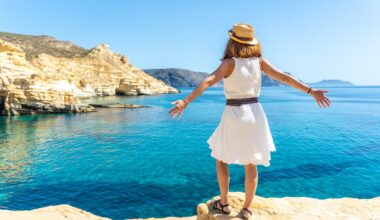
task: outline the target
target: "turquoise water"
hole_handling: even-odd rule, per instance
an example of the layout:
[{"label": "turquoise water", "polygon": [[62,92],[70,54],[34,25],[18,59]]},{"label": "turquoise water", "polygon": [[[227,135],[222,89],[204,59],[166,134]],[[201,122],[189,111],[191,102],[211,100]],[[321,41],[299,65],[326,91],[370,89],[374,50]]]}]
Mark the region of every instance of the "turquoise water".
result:
[{"label": "turquoise water", "polygon": [[[183,94],[133,97],[110,97],[94,99],[86,102],[116,102],[144,104],[152,107],[143,109],[102,109],[95,113],[68,115],[47,115],[0,118],[0,209],[21,210],[59,204],[69,204],[98,215],[119,219],[141,217],[188,216],[196,214],[196,205],[219,193],[215,171],[215,165],[206,141],[219,122],[224,106],[223,89],[211,88],[188,107],[180,120],[173,120],[167,113],[171,106],[170,102],[188,94],[191,90],[184,87]],[[322,198],[352,197],[369,198],[380,196],[380,87],[327,88],[334,105],[323,110],[308,96],[296,90],[282,87],[263,87],[260,101],[267,115],[277,150],[272,154],[271,167],[259,167],[259,186],[256,194],[267,197],[302,196]],[[231,177],[231,191],[244,191],[244,169],[237,165],[230,165]]]}]

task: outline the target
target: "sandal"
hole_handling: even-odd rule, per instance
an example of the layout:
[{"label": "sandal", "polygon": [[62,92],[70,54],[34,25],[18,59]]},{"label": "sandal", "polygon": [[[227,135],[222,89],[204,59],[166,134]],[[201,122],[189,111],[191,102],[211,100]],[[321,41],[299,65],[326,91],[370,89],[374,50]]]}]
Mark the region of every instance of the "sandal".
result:
[{"label": "sandal", "polygon": [[252,216],[252,212],[248,209],[244,207],[243,207],[240,212],[241,215],[244,220],[247,220],[251,218]]},{"label": "sandal", "polygon": [[[224,210],[224,208],[229,206],[228,202],[227,204],[223,204],[221,203],[221,199],[218,200],[216,200],[211,203],[211,206],[212,210],[216,210],[220,211],[224,214],[229,215],[231,212],[231,210],[227,211]],[[221,210],[218,206],[219,203],[219,205],[221,208]]]}]

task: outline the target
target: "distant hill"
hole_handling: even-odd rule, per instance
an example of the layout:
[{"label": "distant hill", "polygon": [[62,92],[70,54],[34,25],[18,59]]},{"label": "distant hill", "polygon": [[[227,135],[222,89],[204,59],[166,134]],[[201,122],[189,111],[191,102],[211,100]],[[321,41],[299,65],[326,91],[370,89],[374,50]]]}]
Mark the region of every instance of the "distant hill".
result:
[{"label": "distant hill", "polygon": [[[144,73],[145,72],[157,79],[161,80],[170,85],[176,88],[185,87],[195,87],[205,79],[209,74],[205,72],[199,72],[185,69],[175,68],[167,68],[165,69],[144,69]],[[354,84],[348,81],[333,79],[327,80],[327,79],[316,82],[307,83],[302,81],[301,79],[297,79],[302,82],[311,86],[325,87],[354,86]],[[267,86],[289,86],[285,84],[271,78],[266,75],[267,74],[262,73],[262,86],[266,87]],[[216,86],[223,86],[223,81],[220,81]],[[284,72],[293,76],[290,72]]]},{"label": "distant hill", "polygon": [[348,86],[353,86],[356,85],[348,81],[345,81],[336,79],[332,79],[328,80],[326,79],[317,82],[309,83],[308,84],[312,86],[320,86],[331,87]]},{"label": "distant hill", "polygon": [[[165,69],[144,69],[144,73],[145,72],[154,77],[165,82],[170,85],[177,88],[182,87],[195,87],[209,75],[208,73],[204,72],[199,72],[185,69],[173,68],[167,68]],[[278,81],[274,80],[270,78],[266,75],[262,73],[262,86],[286,86]],[[222,86],[224,82],[220,81],[216,86]]]},{"label": "distant hill", "polygon": [[40,54],[43,53],[49,54],[55,57],[64,57],[68,58],[77,57],[83,57],[92,51],[76,45],[68,41],[64,41],[58,40],[53,37],[45,35],[31,35],[17,34],[4,32],[0,32],[0,39],[7,41],[20,48],[25,52],[27,61]]},{"label": "distant hill", "polygon": [[[206,78],[209,74],[205,72],[199,72],[185,69],[173,68],[167,68],[165,69],[144,69],[143,71],[147,73],[155,78],[161,80],[170,85],[177,88],[182,87],[194,87],[196,86]],[[219,83],[218,84],[214,86],[220,86],[223,84]]]}]

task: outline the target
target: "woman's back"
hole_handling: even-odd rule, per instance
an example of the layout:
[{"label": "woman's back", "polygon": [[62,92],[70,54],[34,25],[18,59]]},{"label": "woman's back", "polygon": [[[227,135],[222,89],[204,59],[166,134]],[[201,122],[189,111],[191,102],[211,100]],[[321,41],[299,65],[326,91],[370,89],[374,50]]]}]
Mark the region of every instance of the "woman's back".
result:
[{"label": "woman's back", "polygon": [[235,64],[234,70],[228,77],[223,79],[224,83],[224,93],[227,99],[243,98],[252,97],[257,97],[260,95],[261,79],[260,61],[258,57],[242,58],[237,58],[233,57]]}]

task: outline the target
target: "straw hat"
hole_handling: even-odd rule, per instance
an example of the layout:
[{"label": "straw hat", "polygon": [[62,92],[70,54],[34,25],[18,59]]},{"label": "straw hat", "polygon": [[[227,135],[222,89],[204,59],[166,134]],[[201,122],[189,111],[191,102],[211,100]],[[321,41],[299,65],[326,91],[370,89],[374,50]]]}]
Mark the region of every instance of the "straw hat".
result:
[{"label": "straw hat", "polygon": [[255,32],[255,29],[250,25],[242,23],[237,23],[239,24],[234,24],[232,29],[230,30],[229,31],[229,37],[233,40],[239,43],[252,45],[256,45],[258,42],[257,38],[254,36]]}]

